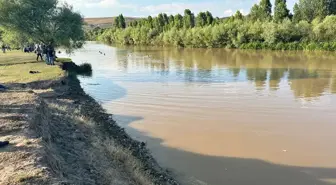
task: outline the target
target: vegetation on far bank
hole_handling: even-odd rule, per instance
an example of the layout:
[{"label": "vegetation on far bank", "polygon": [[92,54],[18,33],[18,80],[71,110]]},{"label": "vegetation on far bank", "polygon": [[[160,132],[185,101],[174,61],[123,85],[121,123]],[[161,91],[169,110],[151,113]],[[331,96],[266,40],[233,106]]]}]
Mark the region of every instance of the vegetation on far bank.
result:
[{"label": "vegetation on far bank", "polygon": [[286,0],[276,0],[273,8],[270,0],[261,0],[260,3],[253,6],[249,14],[245,16],[239,11],[234,15],[228,18],[222,19],[213,17],[210,12],[201,12],[196,16],[189,10],[185,10],[183,17],[181,14],[174,15],[160,14],[156,17],[150,17],[140,20],[136,20],[126,25],[122,15],[118,16],[112,28],[106,29],[101,29],[97,28],[86,33],[86,38],[90,40],[97,40],[112,44],[133,45],[146,45],[169,46],[184,47],[207,48],[217,48],[221,47],[230,48],[253,49],[295,50],[336,50],[336,1],[320,0],[300,0],[294,7],[292,14],[287,7]]}]

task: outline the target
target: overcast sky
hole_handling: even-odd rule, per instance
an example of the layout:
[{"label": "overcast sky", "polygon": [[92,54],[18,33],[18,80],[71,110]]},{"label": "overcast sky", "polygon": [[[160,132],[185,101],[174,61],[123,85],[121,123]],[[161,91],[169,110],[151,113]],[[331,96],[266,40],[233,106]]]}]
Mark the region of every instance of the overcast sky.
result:
[{"label": "overcast sky", "polygon": [[[253,4],[257,3],[260,0],[60,0],[65,1],[73,6],[75,10],[79,11],[86,17],[109,17],[118,15],[122,13],[124,16],[141,17],[150,15],[154,16],[162,12],[169,14],[183,13],[184,9],[188,8],[189,9],[196,13],[208,10],[213,13],[214,16],[222,17],[231,15],[238,10],[242,11],[244,14],[248,13]],[[287,0],[288,7],[292,10],[293,4],[299,0]],[[274,0],[271,1],[274,3]]]}]

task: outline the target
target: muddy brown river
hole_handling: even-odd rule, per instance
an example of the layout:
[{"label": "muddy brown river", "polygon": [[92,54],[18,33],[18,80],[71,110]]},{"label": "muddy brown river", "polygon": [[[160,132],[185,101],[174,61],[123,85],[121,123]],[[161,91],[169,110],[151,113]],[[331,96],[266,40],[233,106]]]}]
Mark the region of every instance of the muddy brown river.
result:
[{"label": "muddy brown river", "polygon": [[89,78],[80,78],[84,90],[102,104],[107,111],[112,114],[115,120],[134,138],[147,143],[154,156],[163,167],[170,169],[183,184],[208,185],[336,185],[336,54],[328,52],[301,52],[232,50],[222,49],[188,49],[141,47],[114,47],[96,43],[88,43],[84,48],[74,53],[71,57],[77,64],[87,62],[93,65],[93,76]]}]

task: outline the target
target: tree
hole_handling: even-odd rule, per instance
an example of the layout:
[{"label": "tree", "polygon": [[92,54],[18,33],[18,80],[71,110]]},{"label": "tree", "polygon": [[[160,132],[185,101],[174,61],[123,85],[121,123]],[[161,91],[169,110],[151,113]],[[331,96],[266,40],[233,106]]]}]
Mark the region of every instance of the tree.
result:
[{"label": "tree", "polygon": [[265,20],[270,19],[272,11],[272,5],[270,1],[271,0],[261,0],[259,6],[259,12],[260,10],[259,15],[261,20]]},{"label": "tree", "polygon": [[188,9],[187,8],[184,12],[184,27],[187,28],[193,28],[195,25],[195,18],[193,13]]},{"label": "tree", "polygon": [[214,19],[212,14],[208,11],[204,14],[206,14],[206,21],[207,25],[211,25],[213,23]]},{"label": "tree", "polygon": [[303,20],[302,14],[299,6],[296,2],[293,8],[294,15],[293,16],[293,21],[297,23],[301,21],[302,20]]},{"label": "tree", "polygon": [[183,16],[180,14],[178,14],[174,16],[174,26],[179,29],[183,28],[184,23],[183,22]]},{"label": "tree", "polygon": [[317,4],[318,10],[317,16],[321,17],[319,18],[324,18],[329,15],[333,15],[336,14],[336,1],[334,0],[317,0]]},{"label": "tree", "polygon": [[336,1],[334,0],[328,0],[328,15],[336,15]]},{"label": "tree", "polygon": [[11,47],[16,48],[22,48],[25,44],[33,42],[31,38],[30,40],[26,35],[20,34],[11,30],[8,30],[4,28],[0,28],[1,32],[1,41],[6,44],[9,44]]},{"label": "tree", "polygon": [[259,8],[260,9],[259,5],[255,4],[254,4],[251,9],[250,12],[249,17],[252,21],[256,21],[256,20],[260,19],[260,12]]},{"label": "tree", "polygon": [[164,25],[168,25],[169,23],[169,19],[166,13],[164,13],[163,16],[164,21]]},{"label": "tree", "polygon": [[137,20],[133,20],[135,21],[130,22],[130,26],[133,27],[137,27],[139,23]]},{"label": "tree", "polygon": [[216,17],[213,22],[214,25],[219,24],[221,21],[219,17]]},{"label": "tree", "polygon": [[72,7],[67,4],[58,5],[58,0],[14,0],[0,0],[0,21],[2,26],[7,29],[32,39],[36,42],[42,42],[46,44],[50,43],[56,46],[63,46],[69,48],[74,48],[81,47],[85,39],[83,27],[83,17],[78,13],[74,12]]},{"label": "tree", "polygon": [[286,0],[275,0],[274,16],[274,20],[277,22],[280,22],[286,18],[289,18],[289,11],[287,7]]},{"label": "tree", "polygon": [[336,12],[336,1],[334,0],[300,0],[298,6],[298,7],[300,10],[302,19],[307,21],[310,22],[314,19],[318,17],[322,19],[329,15],[335,14]]},{"label": "tree", "polygon": [[234,19],[237,20],[243,20],[244,16],[243,15],[240,11],[237,11],[234,16]]},{"label": "tree", "polygon": [[207,24],[207,20],[206,13],[202,12],[201,12],[197,15],[196,20],[196,24],[198,27],[202,27],[206,25]]},{"label": "tree", "polygon": [[156,19],[155,17],[155,28],[161,31],[162,31],[165,24],[164,16],[161,12]]},{"label": "tree", "polygon": [[153,18],[150,16],[148,16],[147,21],[147,27],[153,28]]},{"label": "tree", "polygon": [[123,15],[121,13],[116,19],[116,27],[118,28],[122,28],[122,29],[126,28],[126,23]]},{"label": "tree", "polygon": [[170,15],[168,19],[169,19],[169,23],[172,24],[174,23],[174,16],[172,15]]},{"label": "tree", "polygon": [[315,8],[317,7],[314,7],[315,3],[316,2],[312,2],[316,0],[300,0],[299,3],[299,8],[301,12],[302,18],[304,20],[308,20],[306,21],[310,22],[316,17],[316,13]]},{"label": "tree", "polygon": [[119,16],[117,16],[114,21],[113,25],[114,27],[119,28],[120,23]]},{"label": "tree", "polygon": [[327,41],[325,42],[335,41],[336,39],[335,34],[336,36],[336,23],[335,25],[336,20],[336,16],[334,15],[330,16],[327,16],[322,22],[315,26],[314,30],[313,30],[316,37],[318,41]]},{"label": "tree", "polygon": [[255,4],[251,9],[249,16],[250,19],[254,21],[259,20],[269,20],[271,17],[272,9],[272,5],[270,1],[271,0],[261,0],[259,5]]}]

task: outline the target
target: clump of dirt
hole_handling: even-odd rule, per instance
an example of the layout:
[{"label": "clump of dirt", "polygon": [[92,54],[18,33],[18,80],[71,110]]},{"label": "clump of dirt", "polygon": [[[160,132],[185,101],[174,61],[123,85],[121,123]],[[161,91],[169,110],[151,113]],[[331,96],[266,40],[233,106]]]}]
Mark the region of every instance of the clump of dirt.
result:
[{"label": "clump of dirt", "polygon": [[80,65],[76,65],[75,63],[71,62],[62,62],[60,66],[62,70],[65,70],[71,73],[84,76],[92,76],[92,66],[89,64],[85,63]]}]

